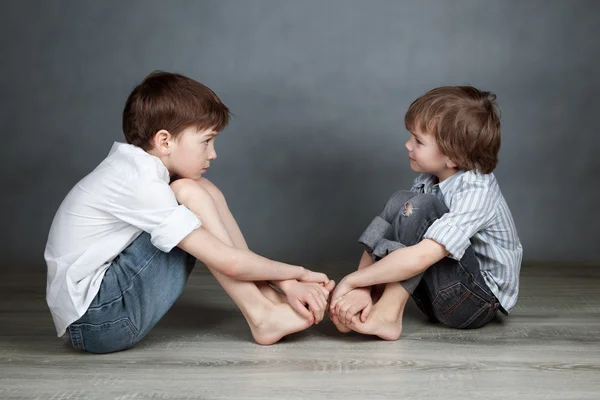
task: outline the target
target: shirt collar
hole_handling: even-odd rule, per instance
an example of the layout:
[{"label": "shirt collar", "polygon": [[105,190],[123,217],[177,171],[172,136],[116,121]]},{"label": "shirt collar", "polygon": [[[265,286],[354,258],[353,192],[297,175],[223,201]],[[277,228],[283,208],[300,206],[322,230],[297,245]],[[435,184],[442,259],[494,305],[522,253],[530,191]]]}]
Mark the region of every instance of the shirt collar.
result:
[{"label": "shirt collar", "polygon": [[434,193],[439,190],[441,192],[442,196],[447,195],[453,186],[453,182],[460,176],[466,172],[464,171],[457,171],[457,172],[443,181],[438,183],[438,179],[435,175],[423,174],[415,186],[423,189],[423,193]]},{"label": "shirt collar", "polygon": [[443,181],[437,184],[436,186],[438,186],[443,195],[446,195],[450,190],[452,186],[453,188],[453,182],[455,182],[457,178],[458,178],[466,172],[461,170],[459,171],[458,171],[454,174]]},{"label": "shirt collar", "polygon": [[109,155],[116,153],[138,157],[142,157],[147,160],[151,160],[151,161],[156,167],[157,173],[160,179],[168,183],[170,182],[170,175],[168,170],[160,159],[157,157],[148,153],[139,147],[137,146],[126,143],[114,142],[109,153]]}]

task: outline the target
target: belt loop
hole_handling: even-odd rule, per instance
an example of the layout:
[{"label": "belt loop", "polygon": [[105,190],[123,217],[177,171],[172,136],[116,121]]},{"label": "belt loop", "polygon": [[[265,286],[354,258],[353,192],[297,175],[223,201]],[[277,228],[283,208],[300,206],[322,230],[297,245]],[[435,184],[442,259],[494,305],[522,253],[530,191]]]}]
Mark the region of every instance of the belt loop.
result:
[{"label": "belt loop", "polygon": [[81,330],[79,327],[68,326],[70,327],[68,329],[72,344],[74,348],[83,350],[83,340]]}]

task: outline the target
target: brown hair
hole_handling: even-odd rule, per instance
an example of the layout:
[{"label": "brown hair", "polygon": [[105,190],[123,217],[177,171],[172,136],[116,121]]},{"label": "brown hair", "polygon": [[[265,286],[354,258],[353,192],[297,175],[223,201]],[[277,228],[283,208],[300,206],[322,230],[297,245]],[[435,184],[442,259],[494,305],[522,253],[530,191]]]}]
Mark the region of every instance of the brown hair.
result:
[{"label": "brown hair", "polygon": [[405,126],[410,131],[418,127],[422,133],[434,135],[440,150],[463,170],[476,170],[485,174],[490,173],[496,168],[501,141],[500,134],[500,110],[495,100],[496,96],[492,92],[482,91],[470,86],[445,86],[431,90],[413,102],[406,113],[405,120]]},{"label": "brown hair", "polygon": [[194,80],[180,74],[157,71],[147,76],[130,94],[124,107],[122,124],[126,141],[148,151],[152,146],[151,141],[155,134],[162,129],[166,130],[175,137],[188,127],[195,126],[198,130],[213,129],[218,132],[225,128],[229,121],[230,114],[228,109],[213,91],[206,86]]}]

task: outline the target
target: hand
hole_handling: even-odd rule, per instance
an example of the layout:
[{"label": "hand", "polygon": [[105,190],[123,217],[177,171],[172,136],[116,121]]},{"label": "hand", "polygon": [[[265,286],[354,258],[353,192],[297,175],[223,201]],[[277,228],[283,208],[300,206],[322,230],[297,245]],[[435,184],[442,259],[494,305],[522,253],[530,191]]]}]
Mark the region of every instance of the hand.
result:
[{"label": "hand", "polygon": [[351,322],[353,317],[360,313],[361,313],[360,318],[361,322],[365,322],[372,309],[373,305],[370,288],[356,288],[345,295],[337,302],[333,313],[335,313],[342,324],[349,325]]},{"label": "hand", "polygon": [[327,276],[327,275],[322,273],[314,272],[305,268],[302,274],[297,280],[301,282],[321,283],[323,286],[328,285],[330,281]]},{"label": "hand", "polygon": [[302,316],[309,320],[313,323],[317,324],[322,320],[327,307],[327,303],[330,292],[336,284],[332,280],[325,287],[319,283],[309,282],[301,282],[294,280],[289,280],[281,283],[281,288],[285,293],[291,307]]},{"label": "hand", "polygon": [[348,276],[342,279],[333,292],[331,301],[330,305],[330,309],[333,311],[335,307],[341,298],[355,288],[349,281]]}]

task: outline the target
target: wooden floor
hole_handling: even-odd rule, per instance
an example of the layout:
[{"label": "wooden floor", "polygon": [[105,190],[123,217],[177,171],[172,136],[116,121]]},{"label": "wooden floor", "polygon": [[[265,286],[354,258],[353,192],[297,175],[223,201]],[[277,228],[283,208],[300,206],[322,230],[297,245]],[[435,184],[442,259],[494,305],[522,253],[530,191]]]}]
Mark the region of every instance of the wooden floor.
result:
[{"label": "wooden floor", "polygon": [[[57,338],[45,302],[45,276],[34,269],[4,270],[0,284],[0,399],[288,399],[580,399],[600,399],[600,266],[539,265],[524,265],[519,303],[509,318],[502,316],[483,329],[468,331],[454,330],[427,323],[411,303],[405,317],[403,336],[398,342],[386,342],[353,334],[341,335],[328,320],[268,348],[254,344],[243,318],[212,278],[198,266],[180,300],[147,338],[132,350],[108,355],[91,355],[72,350],[64,339]],[[338,274],[329,273],[332,278],[342,277],[343,269]]]}]

